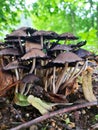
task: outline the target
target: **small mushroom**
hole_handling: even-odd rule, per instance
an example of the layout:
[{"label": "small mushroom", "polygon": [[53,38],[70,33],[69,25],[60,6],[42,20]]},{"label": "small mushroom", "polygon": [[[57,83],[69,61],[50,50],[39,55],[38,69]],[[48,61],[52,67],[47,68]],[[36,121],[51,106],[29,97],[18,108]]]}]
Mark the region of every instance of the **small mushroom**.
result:
[{"label": "small mushroom", "polygon": [[[58,56],[56,55],[62,52],[65,51],[67,51],[67,52],[72,50],[72,48],[67,45],[63,44],[56,44],[55,46],[50,49],[50,51],[55,53],[55,57]],[[58,52],[59,52],[59,53],[58,53]]]},{"label": "small mushroom", "polygon": [[24,51],[21,41],[21,39],[25,39],[26,36],[28,36],[26,30],[26,28],[20,28],[14,31],[10,34],[6,35],[6,38],[4,39],[8,40],[11,39],[9,40],[17,39],[19,43],[20,48],[22,53],[24,53]]},{"label": "small mushroom", "polygon": [[72,48],[67,45],[63,44],[64,45],[60,44],[58,44],[56,45],[52,48],[49,50],[54,51],[59,51],[57,50],[61,51],[59,50],[63,51],[61,50],[68,51],[72,50]]},{"label": "small mushroom", "polygon": [[57,38],[58,34],[52,31],[47,31],[39,30],[41,31],[37,31],[31,35],[36,38],[40,38],[41,44],[42,48],[43,47],[43,43],[44,39],[53,39]]},{"label": "small mushroom", "polygon": [[30,51],[26,53],[22,58],[21,56],[21,60],[26,60],[33,59],[32,66],[30,72],[31,74],[35,68],[36,60],[36,58],[44,58],[46,56],[44,52],[39,49],[31,49]]},{"label": "small mushroom", "polygon": [[57,37],[58,41],[61,40],[77,40],[79,38],[75,36],[71,33],[67,32],[62,34],[61,34]]},{"label": "small mushroom", "polygon": [[[35,76],[37,75],[31,74],[27,74],[29,75],[25,75],[22,79],[23,80],[21,80],[23,84],[24,82],[24,85],[21,91],[21,95],[22,94],[24,93],[24,95],[27,95],[33,83],[39,81],[40,80],[39,77]],[[27,88],[26,92],[25,93],[26,86],[28,87]],[[29,85],[27,86],[27,85],[28,83]]]},{"label": "small mushroom", "polygon": [[[71,52],[64,52],[60,54],[54,59],[54,61],[52,62],[57,63],[65,64],[64,70],[62,70],[62,72],[58,78],[56,84],[56,93],[57,93],[59,88],[63,81],[66,75],[67,70],[68,66],[69,63],[78,62],[78,61],[82,61],[82,59],[75,54]],[[76,67],[75,66],[75,70],[72,71],[74,71],[78,68]],[[68,74],[69,76],[69,73]]]}]

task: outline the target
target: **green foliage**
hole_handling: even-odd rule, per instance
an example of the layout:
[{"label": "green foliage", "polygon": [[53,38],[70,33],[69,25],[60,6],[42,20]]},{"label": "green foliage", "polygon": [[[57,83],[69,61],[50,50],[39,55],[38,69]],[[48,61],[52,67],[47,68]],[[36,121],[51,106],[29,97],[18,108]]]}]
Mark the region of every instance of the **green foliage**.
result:
[{"label": "green foliage", "polygon": [[80,39],[87,40],[87,44],[86,48],[88,49],[92,49],[92,45],[93,46],[95,51],[98,51],[94,48],[98,48],[98,41],[97,43],[98,37],[97,35],[98,31],[98,12],[97,10],[98,2],[93,0],[73,0],[56,0],[58,1],[52,0],[37,0],[37,2],[32,5],[32,11],[31,11],[33,15],[31,16],[32,18],[33,24],[35,28],[42,30],[52,30],[58,32],[56,33],[70,32],[80,37]]},{"label": "green foliage", "polygon": [[15,99],[15,104],[19,105],[20,106],[26,106],[30,105],[27,100],[27,97],[26,96],[19,93],[17,93],[16,92],[15,97],[14,101]]},{"label": "green foliage", "polygon": [[11,30],[16,28],[17,24],[19,24],[19,23],[21,19],[21,14],[28,16],[32,19],[33,27],[39,30],[52,30],[60,34],[64,32],[70,32],[75,34],[75,35],[80,37],[80,40],[87,40],[87,44],[86,48],[96,52],[98,53],[97,49],[95,48],[98,48],[98,2],[94,0],[69,0],[37,0],[28,6],[25,4],[28,3],[24,0],[9,0],[11,1],[5,0],[6,1],[1,0],[0,3],[0,37],[2,40],[2,36],[5,36],[5,34],[10,32]]},{"label": "green foliage", "polygon": [[20,20],[20,16],[22,12],[26,12],[25,1],[26,0],[4,0],[6,1],[1,0],[0,3],[0,39],[2,39],[2,35],[3,36],[8,32],[9,32],[13,29],[14,29],[17,24],[18,24]]}]

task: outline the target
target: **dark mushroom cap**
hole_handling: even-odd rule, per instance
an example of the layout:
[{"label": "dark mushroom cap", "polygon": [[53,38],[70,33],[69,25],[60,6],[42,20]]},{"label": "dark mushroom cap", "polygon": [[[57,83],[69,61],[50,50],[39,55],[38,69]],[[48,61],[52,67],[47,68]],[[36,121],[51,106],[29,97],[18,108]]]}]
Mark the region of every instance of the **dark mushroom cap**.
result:
[{"label": "dark mushroom cap", "polygon": [[74,49],[80,48],[81,47],[85,45],[86,45],[87,41],[85,40],[86,41],[81,41],[76,44],[70,44],[69,46]]},{"label": "dark mushroom cap", "polygon": [[57,39],[60,40],[67,40],[65,39],[70,40],[77,40],[79,38],[75,36],[71,33],[62,33],[64,34],[60,34]]},{"label": "dark mushroom cap", "polygon": [[72,50],[72,48],[64,44],[63,45],[61,44],[57,44],[59,45],[55,45],[52,49],[49,50],[53,51],[60,50],[64,50],[68,51]]},{"label": "dark mushroom cap", "polygon": [[12,55],[17,56],[21,55],[21,51],[20,53],[19,50],[14,48],[5,48],[6,49],[3,49],[0,51],[0,55]]},{"label": "dark mushroom cap", "polygon": [[3,67],[3,70],[10,70],[18,68],[25,69],[30,69],[28,67],[23,65],[19,64],[19,62],[20,61],[16,60],[12,62],[11,62],[7,65]]},{"label": "dark mushroom cap", "polygon": [[[19,44],[19,39],[15,39],[5,38],[5,44],[17,44],[15,43]],[[21,40],[21,43],[24,43],[24,40]]]},{"label": "dark mushroom cap", "polygon": [[41,67],[44,69],[55,67],[64,67],[64,64],[60,63],[57,63],[49,62],[45,65]]},{"label": "dark mushroom cap", "polygon": [[14,38],[12,39],[20,37],[21,38],[25,38],[27,35],[25,28],[22,28],[18,29],[14,31],[10,34],[8,34],[6,35],[6,39],[9,39]]},{"label": "dark mushroom cap", "polygon": [[39,81],[40,80],[39,77],[35,76],[37,75],[31,74],[27,74],[29,75],[25,75],[21,81],[22,81],[22,82],[27,84],[28,83],[34,83],[35,81]]},{"label": "dark mushroom cap", "polygon": [[29,42],[31,41],[26,41],[25,46],[25,48],[26,52],[30,51],[32,49],[40,49],[41,51],[42,47],[39,43]]},{"label": "dark mushroom cap", "polygon": [[52,31],[47,31],[39,30],[41,31],[37,31],[31,35],[34,37],[38,37],[42,36],[47,39],[54,39],[58,37],[58,34]]},{"label": "dark mushroom cap", "polygon": [[53,63],[62,63],[62,64],[74,62],[81,61],[83,59],[81,58],[77,55],[75,53],[69,52],[62,52],[64,53],[60,53],[54,60]]},{"label": "dark mushroom cap", "polygon": [[92,53],[84,49],[79,48],[79,49],[73,52],[79,56],[79,57],[84,58],[89,58],[87,57],[94,55]]},{"label": "dark mushroom cap", "polygon": [[21,60],[26,60],[36,58],[42,58],[46,56],[44,52],[39,49],[31,49],[30,51],[26,53],[22,58],[21,56]]}]

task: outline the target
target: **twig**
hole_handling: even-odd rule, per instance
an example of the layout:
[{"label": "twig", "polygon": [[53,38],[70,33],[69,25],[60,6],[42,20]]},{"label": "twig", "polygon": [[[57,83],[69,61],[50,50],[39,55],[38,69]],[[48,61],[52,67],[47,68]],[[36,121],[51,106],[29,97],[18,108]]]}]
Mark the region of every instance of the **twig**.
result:
[{"label": "twig", "polygon": [[67,112],[73,111],[78,109],[90,106],[94,106],[98,104],[97,103],[96,101],[94,102],[89,102],[82,104],[76,105],[69,107],[65,108],[52,112],[49,113],[39,117],[33,120],[29,121],[14,128],[10,129],[11,130],[19,130],[25,128],[27,128],[36,123],[41,122],[56,115],[59,114],[61,114]]}]

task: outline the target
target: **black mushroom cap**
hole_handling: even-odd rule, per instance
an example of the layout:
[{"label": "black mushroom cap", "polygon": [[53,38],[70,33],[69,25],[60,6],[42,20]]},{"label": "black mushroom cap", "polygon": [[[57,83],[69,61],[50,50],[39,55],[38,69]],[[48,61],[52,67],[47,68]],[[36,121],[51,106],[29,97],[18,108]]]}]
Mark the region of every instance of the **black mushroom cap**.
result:
[{"label": "black mushroom cap", "polygon": [[88,57],[95,55],[89,51],[88,51],[84,49],[80,48],[75,51],[73,52],[76,54],[80,57],[83,58],[90,58]]},{"label": "black mushroom cap", "polygon": [[85,40],[86,41],[81,41],[76,44],[70,44],[69,46],[74,49],[80,48],[81,47],[85,45],[86,45],[87,41]]},{"label": "black mushroom cap", "polygon": [[55,66],[56,67],[64,67],[64,64],[60,63],[57,63],[49,62],[45,65],[41,67],[44,69],[51,68]]},{"label": "black mushroom cap", "polygon": [[60,34],[57,39],[60,40],[67,40],[65,39],[70,40],[77,40],[79,38],[75,36],[71,33],[62,33],[64,34]]},{"label": "black mushroom cap", "polygon": [[81,59],[79,56],[72,52],[62,52],[64,53],[60,53],[54,60],[53,63],[62,63],[62,64],[75,62],[82,61],[82,57]]}]

